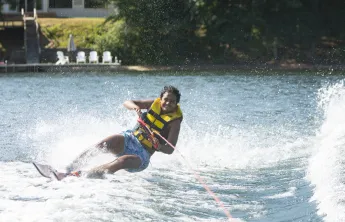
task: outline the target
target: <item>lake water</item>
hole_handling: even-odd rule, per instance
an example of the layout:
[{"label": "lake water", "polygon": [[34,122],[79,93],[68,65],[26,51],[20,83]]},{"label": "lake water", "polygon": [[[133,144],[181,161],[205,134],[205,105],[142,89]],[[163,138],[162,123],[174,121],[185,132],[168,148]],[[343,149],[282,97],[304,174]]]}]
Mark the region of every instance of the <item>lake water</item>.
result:
[{"label": "lake water", "polygon": [[[344,185],[345,157],[345,78],[340,74],[324,75],[309,73],[252,74],[242,73],[183,73],[158,73],[102,73],[18,73],[0,77],[0,122],[1,126],[0,137],[0,221],[55,221],[228,221],[225,212],[199,182],[193,172],[194,169],[220,200],[231,216],[241,221],[329,221],[336,222],[345,221],[345,189]],[[154,154],[150,165],[145,171],[138,173],[118,172],[103,179],[94,179],[69,177],[62,181],[49,180],[40,176],[31,163],[35,161],[49,164],[61,170],[81,152],[107,136],[133,127],[137,121],[135,112],[126,110],[122,105],[125,100],[156,98],[163,86],[169,84],[179,87],[182,95],[181,102],[184,118],[176,151],[172,155]],[[99,154],[82,169],[87,169],[114,159],[110,154]]]}]

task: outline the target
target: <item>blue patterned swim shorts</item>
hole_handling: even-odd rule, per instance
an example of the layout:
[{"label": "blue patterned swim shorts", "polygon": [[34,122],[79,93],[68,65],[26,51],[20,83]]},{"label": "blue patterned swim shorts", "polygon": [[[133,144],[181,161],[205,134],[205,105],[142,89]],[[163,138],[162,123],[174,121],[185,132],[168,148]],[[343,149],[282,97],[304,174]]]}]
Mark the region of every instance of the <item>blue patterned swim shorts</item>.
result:
[{"label": "blue patterned swim shorts", "polygon": [[119,157],[125,155],[135,155],[139,157],[141,161],[141,164],[139,168],[135,169],[125,169],[126,171],[131,172],[139,172],[147,168],[150,162],[150,158],[151,156],[148,152],[141,144],[137,138],[133,135],[133,131],[132,130],[128,130],[121,133],[125,138],[124,148],[124,152],[120,153],[122,154],[116,155]]}]

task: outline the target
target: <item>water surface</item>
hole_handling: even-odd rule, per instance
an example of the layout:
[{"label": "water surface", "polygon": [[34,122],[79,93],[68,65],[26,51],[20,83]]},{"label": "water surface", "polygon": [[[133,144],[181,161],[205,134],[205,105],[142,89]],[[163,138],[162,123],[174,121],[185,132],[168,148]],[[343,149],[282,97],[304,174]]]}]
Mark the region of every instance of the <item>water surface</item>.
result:
[{"label": "water surface", "polygon": [[[0,111],[1,137],[0,164],[2,172],[0,176],[0,221],[207,221],[226,221],[227,217],[212,197],[197,180],[192,169],[196,170],[208,186],[220,199],[232,216],[243,221],[345,221],[344,161],[345,129],[345,93],[344,78],[341,74],[325,76],[309,73],[282,74],[210,73],[203,72],[199,75],[194,73],[122,73],[118,74],[70,73],[13,74],[0,77]],[[61,170],[81,152],[107,136],[133,127],[136,122],[135,112],[126,110],[122,105],[125,100],[156,98],[163,86],[168,84],[175,85],[181,90],[181,102],[184,118],[176,151],[172,155],[154,154],[147,170],[133,174],[121,170],[113,175],[107,175],[105,179],[71,178],[59,182],[41,177],[29,162],[34,161],[50,164]],[[90,160],[85,169],[113,160],[111,155],[101,154]]]}]

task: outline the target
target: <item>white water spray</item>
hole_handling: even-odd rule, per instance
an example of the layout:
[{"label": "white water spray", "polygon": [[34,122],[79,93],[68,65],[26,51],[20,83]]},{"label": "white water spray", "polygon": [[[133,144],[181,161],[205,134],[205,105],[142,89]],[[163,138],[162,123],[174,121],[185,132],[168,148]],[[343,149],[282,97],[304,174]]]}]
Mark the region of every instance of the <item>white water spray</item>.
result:
[{"label": "white water spray", "polygon": [[319,107],[324,113],[324,118],[320,129],[316,137],[314,154],[310,160],[308,170],[308,178],[314,186],[314,194],[311,201],[316,201],[318,205],[318,213],[324,217],[325,221],[340,222],[345,220],[345,187],[344,182],[345,160],[345,104],[345,89],[344,80],[336,84],[323,87],[319,91]]}]

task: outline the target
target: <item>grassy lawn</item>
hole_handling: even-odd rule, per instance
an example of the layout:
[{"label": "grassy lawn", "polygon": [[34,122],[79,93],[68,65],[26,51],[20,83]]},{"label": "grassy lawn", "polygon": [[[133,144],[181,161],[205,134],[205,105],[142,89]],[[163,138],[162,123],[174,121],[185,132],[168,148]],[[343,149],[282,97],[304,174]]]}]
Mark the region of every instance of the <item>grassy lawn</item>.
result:
[{"label": "grassy lawn", "polygon": [[106,28],[103,24],[105,20],[104,18],[39,18],[38,22],[41,28],[42,36],[45,40],[44,47],[47,48],[66,48],[68,43],[69,34],[73,34],[75,44],[79,48],[93,48],[95,41],[96,37],[102,34]]}]

